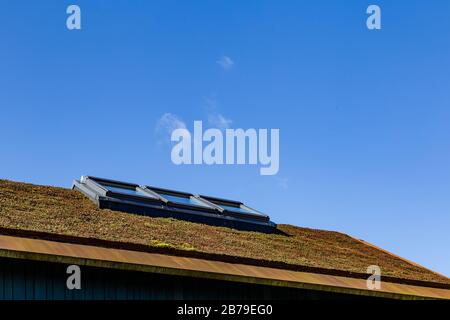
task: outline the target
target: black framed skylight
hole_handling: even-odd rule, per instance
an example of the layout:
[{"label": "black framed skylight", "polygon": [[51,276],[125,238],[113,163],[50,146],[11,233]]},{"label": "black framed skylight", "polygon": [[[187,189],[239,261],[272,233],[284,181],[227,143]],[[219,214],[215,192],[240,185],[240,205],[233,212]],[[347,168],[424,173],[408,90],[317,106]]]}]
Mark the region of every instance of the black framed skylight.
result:
[{"label": "black framed skylight", "polygon": [[223,213],[233,216],[247,217],[247,218],[260,220],[265,221],[269,220],[268,216],[249,207],[238,201],[228,200],[217,198],[206,196],[201,196],[201,198],[223,209]]},{"label": "black framed skylight", "polygon": [[190,193],[112,180],[88,176],[82,176],[80,180],[74,180],[73,189],[79,190],[97,204],[99,208],[103,208],[137,214],[159,217],[168,217],[220,226],[230,227],[235,229],[266,232],[275,232],[276,224],[271,221],[269,216],[249,207],[238,201],[228,200],[207,196],[194,195]]},{"label": "black framed skylight", "polygon": [[179,207],[183,208],[203,210],[207,209],[209,211],[215,211],[216,207],[210,203],[204,200],[197,196],[188,193],[170,190],[152,187],[146,186],[145,189],[153,192],[163,199],[167,201],[168,204]]}]

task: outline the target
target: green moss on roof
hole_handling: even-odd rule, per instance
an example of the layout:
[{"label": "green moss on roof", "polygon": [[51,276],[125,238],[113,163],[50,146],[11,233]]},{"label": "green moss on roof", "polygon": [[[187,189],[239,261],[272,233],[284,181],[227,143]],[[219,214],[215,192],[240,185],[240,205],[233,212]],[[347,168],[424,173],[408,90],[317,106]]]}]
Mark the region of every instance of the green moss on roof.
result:
[{"label": "green moss on roof", "polygon": [[239,231],[230,229],[165,218],[155,218],[99,209],[88,199],[77,191],[55,187],[41,186],[0,180],[0,228],[51,233],[51,234],[120,242],[145,246],[150,250],[154,248],[176,249],[180,252],[194,252],[252,259],[260,261],[276,262],[303,267],[327,269],[358,273],[365,273],[368,265],[377,265],[381,267],[384,276],[406,279],[445,283],[449,284],[450,280],[421,267],[365,244],[342,233],[304,228],[287,225],[277,227],[287,235]]}]

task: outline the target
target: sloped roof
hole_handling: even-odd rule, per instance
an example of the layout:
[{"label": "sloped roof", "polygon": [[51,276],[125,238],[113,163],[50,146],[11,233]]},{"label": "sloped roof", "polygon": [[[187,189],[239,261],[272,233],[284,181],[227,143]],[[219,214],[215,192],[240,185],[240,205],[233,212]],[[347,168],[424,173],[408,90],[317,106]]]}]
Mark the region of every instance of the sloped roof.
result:
[{"label": "sloped roof", "polygon": [[268,234],[242,231],[187,222],[179,220],[149,217],[98,209],[93,203],[77,191],[54,187],[43,186],[0,180],[0,234],[13,235],[82,244],[200,258],[293,270],[360,278],[367,278],[366,270],[369,265],[380,265],[385,281],[450,288],[450,279],[363,242],[338,232],[308,229],[289,225],[277,225],[282,234]]}]

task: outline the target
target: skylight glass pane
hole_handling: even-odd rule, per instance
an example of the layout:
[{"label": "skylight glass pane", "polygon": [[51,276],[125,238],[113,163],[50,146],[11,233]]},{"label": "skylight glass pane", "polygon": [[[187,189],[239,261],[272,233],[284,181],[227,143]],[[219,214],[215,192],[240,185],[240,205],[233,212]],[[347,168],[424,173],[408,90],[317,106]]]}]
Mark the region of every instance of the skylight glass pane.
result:
[{"label": "skylight glass pane", "polygon": [[160,195],[169,201],[176,203],[188,205],[192,205],[204,207],[209,208],[211,207],[207,205],[202,202],[197,200],[197,199],[190,197],[189,198],[185,197],[168,194],[160,193]]},{"label": "skylight glass pane", "polygon": [[130,195],[135,196],[139,196],[153,198],[152,196],[144,192],[139,189],[132,189],[118,186],[106,185],[102,185],[105,187],[110,191],[112,192]]},{"label": "skylight glass pane", "polygon": [[236,207],[228,205],[220,204],[216,204],[226,210],[243,213],[249,213],[254,214],[261,215],[261,214],[253,210],[248,209],[244,207]]}]

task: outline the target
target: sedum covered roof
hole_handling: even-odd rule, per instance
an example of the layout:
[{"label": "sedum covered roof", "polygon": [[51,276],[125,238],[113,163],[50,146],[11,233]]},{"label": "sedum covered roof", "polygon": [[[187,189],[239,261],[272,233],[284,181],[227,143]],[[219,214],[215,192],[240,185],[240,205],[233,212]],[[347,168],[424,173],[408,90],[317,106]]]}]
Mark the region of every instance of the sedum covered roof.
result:
[{"label": "sedum covered roof", "polygon": [[89,244],[98,246],[193,257],[294,270],[354,277],[359,278],[367,278],[366,270],[369,265],[377,265],[381,267],[382,275],[386,281],[450,288],[450,279],[361,241],[339,232],[316,230],[288,225],[277,225],[281,234],[269,234],[241,231],[171,219],[150,217],[99,209],[87,198],[77,191],[62,188],[43,186],[0,180],[0,234],[13,235],[74,243]]}]

